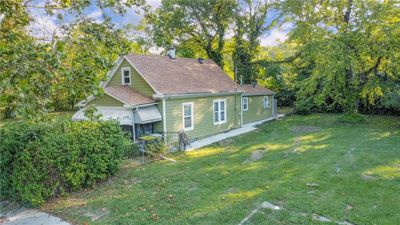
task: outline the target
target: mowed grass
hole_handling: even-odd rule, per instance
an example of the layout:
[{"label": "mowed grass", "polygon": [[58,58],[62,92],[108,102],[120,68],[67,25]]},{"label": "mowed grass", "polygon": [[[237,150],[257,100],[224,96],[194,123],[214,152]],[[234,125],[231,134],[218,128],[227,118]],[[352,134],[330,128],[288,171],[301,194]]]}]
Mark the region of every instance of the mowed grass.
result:
[{"label": "mowed grass", "polygon": [[[237,224],[255,208],[265,201],[281,206],[286,210],[276,211],[262,209],[249,219],[245,224],[335,224],[312,219],[313,214],[327,217],[337,221],[346,221],[356,224],[399,224],[400,217],[400,118],[391,117],[369,116],[368,122],[360,124],[347,124],[337,122],[338,115],[330,114],[315,114],[307,116],[295,115],[265,124],[256,131],[195,151],[172,155],[178,162],[159,161],[141,166],[128,161],[120,173],[108,181],[97,185],[94,189],[75,193],[47,204],[42,208],[77,224]],[[248,160],[255,151],[262,152],[262,158],[254,161]]]}]

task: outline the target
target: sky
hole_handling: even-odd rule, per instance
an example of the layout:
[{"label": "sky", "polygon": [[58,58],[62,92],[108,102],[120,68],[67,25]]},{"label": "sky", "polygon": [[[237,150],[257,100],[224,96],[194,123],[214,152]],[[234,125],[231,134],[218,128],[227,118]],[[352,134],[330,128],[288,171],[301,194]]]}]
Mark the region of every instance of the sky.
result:
[{"label": "sky", "polygon": [[[66,13],[63,21],[58,20],[55,16],[48,15],[43,9],[37,8],[31,8],[30,12],[34,19],[31,23],[29,29],[33,35],[44,41],[50,40],[54,33],[55,34],[60,35],[60,27],[65,23],[69,23],[73,21],[73,15]],[[279,27],[275,27],[263,34],[260,38],[260,42],[262,46],[276,46],[287,39],[287,34],[294,26],[290,23],[285,23]],[[129,24],[138,25],[143,17],[143,14],[139,8],[135,7],[128,9],[126,14],[122,16],[114,13],[109,10],[105,10],[106,14],[111,17],[113,23],[122,26]],[[84,13],[95,20],[100,22],[103,20],[102,15],[102,11],[94,4],[85,9]],[[160,6],[162,0],[145,0],[154,9]],[[275,18],[277,14],[276,12],[271,12],[266,20],[267,25]],[[31,4],[39,5],[43,5],[43,0],[34,0]]]}]

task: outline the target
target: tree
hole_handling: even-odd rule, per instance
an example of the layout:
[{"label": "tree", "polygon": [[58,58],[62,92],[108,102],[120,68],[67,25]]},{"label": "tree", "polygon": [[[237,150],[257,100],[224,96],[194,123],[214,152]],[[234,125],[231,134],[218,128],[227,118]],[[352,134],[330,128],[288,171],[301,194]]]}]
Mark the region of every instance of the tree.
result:
[{"label": "tree", "polygon": [[248,84],[256,80],[257,70],[256,65],[252,63],[256,56],[260,45],[259,38],[268,28],[265,23],[269,6],[271,6],[266,2],[249,0],[245,0],[242,6],[238,7],[235,14],[235,26],[234,30],[235,36],[234,35],[235,46],[234,51],[232,56],[236,73],[235,74],[235,81]]},{"label": "tree", "polygon": [[200,0],[196,1],[190,0],[164,0],[159,8],[153,12],[146,13],[146,21],[149,26],[147,32],[156,46],[165,48],[177,45],[189,47],[184,53],[190,52],[190,49],[195,49],[200,47],[204,52],[207,57],[213,60],[222,67],[224,63],[223,58],[224,40],[227,28],[232,19],[232,15],[233,11],[236,6],[236,1],[232,0]]},{"label": "tree", "polygon": [[[119,48],[126,45],[126,41],[120,41],[120,32],[112,29],[107,21],[101,25],[97,25],[89,22],[79,23],[79,31],[85,36],[71,35],[63,40],[54,36],[50,42],[41,42],[32,37],[26,29],[32,19],[29,13],[29,9],[39,8],[44,9],[50,14],[67,10],[77,15],[78,20],[83,19],[82,10],[90,5],[92,1],[48,0],[40,5],[30,0],[3,0],[0,7],[0,107],[5,117],[15,117],[17,114],[21,116],[31,118],[47,112],[55,106],[54,102],[63,99],[62,95],[66,93],[67,97],[72,97],[72,101],[76,101],[77,97],[96,91],[93,87],[105,77],[96,73],[104,71],[109,64],[110,58],[114,58],[128,48]],[[97,0],[96,3],[101,9],[108,8],[123,14],[125,7],[143,4],[143,0],[116,1],[112,0]],[[73,22],[71,29],[75,29]],[[61,14],[58,18],[62,19]]]},{"label": "tree", "polygon": [[30,18],[26,8],[22,5],[22,1],[5,1],[0,6],[0,14],[4,16],[0,23],[0,108],[3,108],[3,115],[9,118],[13,117],[18,113],[25,116],[30,115],[34,112],[40,111],[43,112],[48,100],[49,92],[49,81],[52,77],[52,73],[57,67],[54,56],[49,50],[49,45],[38,45],[33,38],[24,29],[29,23]]},{"label": "tree", "polygon": [[111,69],[114,61],[121,55],[125,55],[134,51],[137,46],[132,42],[128,40],[124,30],[117,28],[107,20],[102,23],[97,23],[89,19],[82,19],[63,29],[64,37],[56,42],[57,47],[56,51],[63,54],[59,59],[60,67],[56,72],[54,82],[54,86],[51,97],[53,109],[58,110],[72,110],[78,101],[92,94],[100,94],[102,91],[99,85],[101,81],[106,80],[107,71]]},{"label": "tree", "polygon": [[313,106],[321,110],[336,111],[345,111],[349,113],[357,113],[364,105],[374,105],[383,100],[386,92],[384,82],[389,81],[393,83],[399,82],[399,71],[400,47],[399,43],[400,35],[400,6],[394,1],[369,1],[347,0],[314,1],[310,0],[303,1],[301,5],[294,1],[289,0],[282,3],[282,9],[295,24],[295,28],[290,33],[289,41],[296,43],[299,47],[297,57],[292,63],[305,78],[298,83],[297,101],[309,102]]}]

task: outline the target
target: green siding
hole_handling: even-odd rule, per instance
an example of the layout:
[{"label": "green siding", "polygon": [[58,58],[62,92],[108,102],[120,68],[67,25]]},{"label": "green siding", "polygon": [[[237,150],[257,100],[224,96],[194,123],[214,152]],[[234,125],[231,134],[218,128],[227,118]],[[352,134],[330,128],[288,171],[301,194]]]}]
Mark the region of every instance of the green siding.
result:
[{"label": "green siding", "polygon": [[131,85],[134,89],[138,91],[144,95],[152,97],[151,96],[155,93],[153,90],[150,86],[136,70],[125,60],[124,60],[118,68],[107,85],[108,86],[121,86],[122,84],[122,78],[121,69],[124,67],[129,67],[131,70],[131,74],[132,78]]},{"label": "green siding", "polygon": [[97,106],[103,106],[118,107],[122,107],[124,104],[121,102],[113,98],[106,94],[102,95],[104,96],[96,96],[96,98],[88,103],[88,105],[93,105],[93,104]]},{"label": "green siding", "polygon": [[[167,139],[168,143],[173,143],[178,142],[177,132],[183,130],[182,107],[182,103],[193,102],[194,129],[186,132],[190,138],[195,139],[211,135],[217,133],[240,127],[240,107],[241,97],[239,93],[236,98],[236,105],[235,102],[235,95],[221,96],[188,98],[172,99],[166,99],[166,123]],[[218,99],[226,99],[226,123],[217,125],[214,125],[213,116],[213,101]]]},{"label": "green siding", "polygon": [[272,96],[268,96],[269,100],[269,107],[264,109],[263,104],[263,100],[264,96],[245,96],[243,97],[248,97],[248,102],[249,102],[247,111],[243,111],[243,122],[244,124],[257,121],[263,120],[272,117],[273,101],[273,96],[271,95]]}]

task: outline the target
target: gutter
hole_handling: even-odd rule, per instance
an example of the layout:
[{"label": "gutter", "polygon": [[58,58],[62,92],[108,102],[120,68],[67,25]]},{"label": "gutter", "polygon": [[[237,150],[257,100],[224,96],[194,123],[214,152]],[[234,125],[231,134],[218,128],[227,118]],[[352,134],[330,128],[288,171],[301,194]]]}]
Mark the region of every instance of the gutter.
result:
[{"label": "gutter", "polygon": [[158,102],[154,102],[156,103],[141,104],[137,105],[125,104],[124,107],[125,108],[131,109],[136,108],[151,106],[159,104]]},{"label": "gutter", "polygon": [[185,98],[198,97],[202,97],[219,96],[223,96],[235,94],[240,93],[244,93],[241,91],[229,91],[231,92],[226,92],[210,93],[206,92],[198,93],[178,94],[153,94],[152,98],[153,97],[155,99],[161,99],[178,98]]},{"label": "gutter", "polygon": [[137,107],[133,109],[132,112],[132,130],[133,142],[136,142],[136,138],[135,125],[135,111],[139,110],[138,109],[138,107]]},{"label": "gutter", "polygon": [[250,94],[243,93],[243,96],[262,96],[269,95],[267,96],[274,95],[276,94],[274,93],[264,93]]}]

